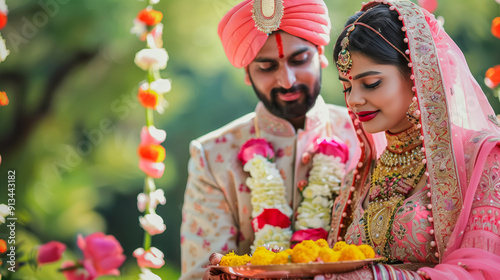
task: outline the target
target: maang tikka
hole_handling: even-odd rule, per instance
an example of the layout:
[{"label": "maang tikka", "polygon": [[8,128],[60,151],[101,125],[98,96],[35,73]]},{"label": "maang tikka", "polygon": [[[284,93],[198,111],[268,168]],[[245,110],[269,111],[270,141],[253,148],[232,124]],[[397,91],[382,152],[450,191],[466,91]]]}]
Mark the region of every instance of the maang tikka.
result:
[{"label": "maang tikka", "polygon": [[340,44],[342,48],[338,55],[338,58],[336,63],[338,70],[342,72],[345,76],[346,75],[348,74],[352,66],[352,61],[350,53],[348,49],[347,48],[349,44],[349,36],[351,32],[355,29],[356,23],[370,10],[367,10],[360,16],[351,24],[346,27],[347,28],[348,28],[345,36],[342,40]]},{"label": "maang tikka", "polygon": [[379,36],[387,43],[393,48],[397,51],[410,63],[409,57],[395,46],[388,40],[378,31],[373,28],[367,24],[360,22],[358,22],[363,16],[369,12],[373,8],[371,8],[366,11],[360,16],[351,24],[345,27],[347,30],[345,37],[342,40],[340,44],[342,48],[338,55],[336,64],[338,69],[342,74],[346,75],[350,72],[352,65],[352,61],[350,53],[348,49],[349,43],[350,43],[349,38],[351,32],[355,29],[356,25],[360,25],[366,27]]}]

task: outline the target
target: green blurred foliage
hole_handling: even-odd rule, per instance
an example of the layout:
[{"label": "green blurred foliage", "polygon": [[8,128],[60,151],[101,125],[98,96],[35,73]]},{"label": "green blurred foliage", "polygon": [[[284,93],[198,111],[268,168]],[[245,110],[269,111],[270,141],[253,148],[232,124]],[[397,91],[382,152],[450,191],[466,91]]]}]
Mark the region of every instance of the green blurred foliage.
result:
[{"label": "green blurred foliage", "polygon": [[[0,108],[0,153],[2,157],[0,168],[0,204],[7,201],[7,170],[16,170],[16,214],[18,218],[17,239],[24,242],[20,249],[26,251],[38,244],[58,239],[71,248],[64,258],[79,258],[81,253],[76,246],[76,235],[100,231],[116,236],[124,248],[128,260],[121,273],[132,278],[139,273],[131,252],[142,245],[143,232],[138,223],[139,212],[136,207],[136,195],[142,191],[145,176],[138,168],[136,150],[140,140],[139,133],[145,122],[144,111],[135,98],[138,85],[147,75],[133,64],[134,54],[146,45],[129,32],[136,13],[146,6],[146,2],[133,0],[6,0],[10,10],[8,24],[2,33],[12,54],[0,66],[0,90],[8,92],[10,105]],[[165,96],[170,105],[163,115],[155,114],[155,125],[167,131],[166,149],[167,153],[165,175],[155,183],[166,192],[167,204],[158,206],[157,212],[164,218],[167,228],[166,233],[153,237],[153,245],[164,252],[167,265],[156,272],[166,279],[176,279],[180,272],[180,236],[181,210],[187,171],[189,141],[253,110],[257,101],[251,89],[243,84],[243,70],[233,68],[226,59],[217,35],[217,23],[226,11],[240,0],[164,0],[154,7],[164,13],[164,45],[170,56],[168,67],[162,71],[162,77],[172,79],[173,90]],[[440,0],[435,15],[444,17],[446,30],[463,50],[472,72],[485,91],[496,112],[500,112],[500,105],[492,90],[484,86],[484,73],[488,68],[500,63],[500,41],[490,34],[491,21],[500,14],[500,6],[493,0],[464,1]],[[341,31],[347,18],[360,8],[360,1],[344,0],[326,0],[332,21],[332,44]],[[343,105],[343,96],[331,58],[331,43],[325,51],[331,65],[323,72],[323,96],[327,102]],[[41,268],[36,274],[26,267],[18,279],[63,279],[55,271],[58,264]],[[2,226],[0,237],[5,237],[7,232]]]}]

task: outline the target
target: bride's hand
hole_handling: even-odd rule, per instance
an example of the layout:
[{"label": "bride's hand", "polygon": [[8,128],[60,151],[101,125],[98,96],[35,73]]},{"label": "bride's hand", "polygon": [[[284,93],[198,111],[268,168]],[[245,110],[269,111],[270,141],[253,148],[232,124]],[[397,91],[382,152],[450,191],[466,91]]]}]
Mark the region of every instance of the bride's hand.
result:
[{"label": "bride's hand", "polygon": [[370,268],[363,268],[353,271],[344,273],[336,274],[332,274],[316,275],[313,280],[372,280],[374,279],[372,269]]},{"label": "bride's hand", "polygon": [[209,266],[207,267],[203,276],[203,280],[228,280],[243,279],[238,277],[237,276],[224,273],[219,273],[211,270],[211,266],[215,266],[215,265],[219,264],[223,256],[223,255],[218,253],[214,253],[210,255],[209,260]]}]

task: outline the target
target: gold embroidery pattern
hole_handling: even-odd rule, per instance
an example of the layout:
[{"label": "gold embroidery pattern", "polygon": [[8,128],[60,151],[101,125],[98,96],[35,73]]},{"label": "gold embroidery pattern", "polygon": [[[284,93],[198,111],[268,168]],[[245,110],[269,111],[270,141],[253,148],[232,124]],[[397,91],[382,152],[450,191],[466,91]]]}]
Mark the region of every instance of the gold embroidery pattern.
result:
[{"label": "gold embroidery pattern", "polygon": [[[440,69],[435,43],[423,13],[417,5],[409,1],[387,1],[397,8],[403,18],[407,31],[406,33],[410,46],[416,46],[411,52],[411,58],[413,65],[413,72],[415,76],[416,85],[423,125],[422,129],[425,140],[426,153],[428,170],[430,174],[430,184],[432,188],[432,198],[435,235],[441,259],[452,230],[462,207],[462,199],[461,190],[452,153],[453,149],[450,131],[450,122],[447,109],[446,95],[441,75],[436,69]],[[439,151],[449,151],[443,154]]]},{"label": "gold embroidery pattern", "polygon": [[283,0],[254,0],[252,11],[252,17],[258,30],[268,34],[279,29],[279,28],[284,12]]}]

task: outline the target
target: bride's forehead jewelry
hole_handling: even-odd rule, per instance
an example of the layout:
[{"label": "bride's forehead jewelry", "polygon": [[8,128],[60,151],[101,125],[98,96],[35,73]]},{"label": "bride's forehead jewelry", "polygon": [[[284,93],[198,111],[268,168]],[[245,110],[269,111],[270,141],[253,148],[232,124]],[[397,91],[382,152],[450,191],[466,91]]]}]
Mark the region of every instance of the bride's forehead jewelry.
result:
[{"label": "bride's forehead jewelry", "polygon": [[409,62],[411,61],[408,56],[386,39],[380,32],[376,30],[372,27],[367,24],[360,22],[358,22],[360,18],[364,16],[369,10],[363,14],[353,23],[345,27],[347,30],[345,37],[341,40],[341,46],[342,48],[338,55],[338,58],[336,63],[338,70],[342,72],[342,74],[346,75],[350,72],[352,65],[352,61],[350,53],[348,49],[349,43],[350,43],[349,38],[350,33],[355,29],[356,25],[360,25],[365,27],[369,29],[378,35],[393,48],[397,51]]}]

